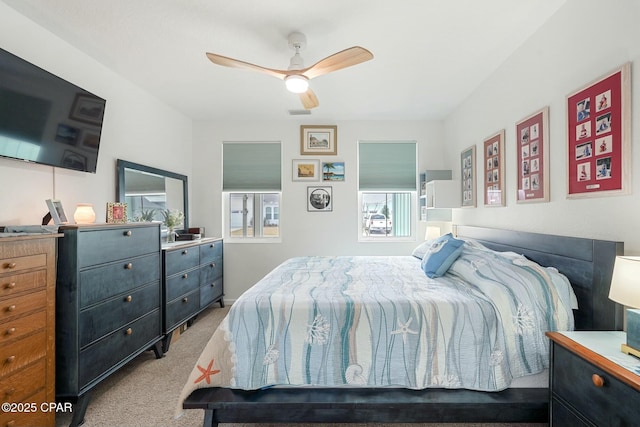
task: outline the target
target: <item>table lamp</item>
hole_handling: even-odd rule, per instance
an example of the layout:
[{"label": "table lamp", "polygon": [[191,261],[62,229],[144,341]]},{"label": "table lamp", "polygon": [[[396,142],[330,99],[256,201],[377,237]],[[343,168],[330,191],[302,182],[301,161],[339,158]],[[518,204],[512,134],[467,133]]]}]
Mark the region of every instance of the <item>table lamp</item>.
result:
[{"label": "table lamp", "polygon": [[628,307],[626,311],[626,322],[627,340],[626,344],[622,344],[622,352],[640,357],[640,310],[636,309],[640,306],[640,257],[634,256],[617,256],[615,261],[609,296],[609,299]]}]

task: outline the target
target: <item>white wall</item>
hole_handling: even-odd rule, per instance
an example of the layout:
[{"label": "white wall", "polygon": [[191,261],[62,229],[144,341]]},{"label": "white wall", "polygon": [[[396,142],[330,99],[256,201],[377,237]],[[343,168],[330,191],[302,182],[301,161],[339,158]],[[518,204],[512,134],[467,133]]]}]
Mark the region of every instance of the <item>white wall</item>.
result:
[{"label": "white wall", "polygon": [[[514,54],[465,102],[445,122],[447,162],[459,177],[460,173],[459,161],[461,151],[472,144],[477,146],[477,182],[482,183],[482,140],[501,129],[506,129],[506,164],[507,206],[485,208],[481,185],[477,192],[478,209],[455,209],[453,218],[456,223],[613,240],[624,241],[626,254],[640,254],[640,232],[637,225],[640,208],[640,134],[637,127],[640,122],[640,27],[637,23],[640,12],[640,3],[636,0],[616,0],[609,2],[594,0],[569,0],[546,25],[535,34]],[[628,61],[632,61],[632,194],[625,196],[567,200],[566,96]],[[550,203],[516,204],[517,175],[515,123],[546,105],[550,106],[550,151],[551,199]]]},{"label": "white wall", "polygon": [[62,201],[67,217],[71,219],[77,203],[94,203],[97,222],[106,222],[106,202],[116,200],[116,159],[120,158],[188,175],[191,175],[191,120],[169,107],[131,83],[117,75],[92,58],[80,52],[0,2],[0,47],[107,100],[97,170],[96,175],[0,158],[0,181],[4,190],[0,194],[0,225],[19,224],[39,224],[47,209],[45,199],[56,198]]},{"label": "white wall", "polygon": [[[192,190],[193,198],[190,225],[205,226],[207,236],[222,235],[221,159],[222,141],[281,141],[283,145],[283,193],[280,210],[282,243],[225,243],[225,258],[224,267],[226,299],[233,300],[278,264],[290,257],[302,255],[345,255],[384,254],[409,255],[417,242],[389,243],[358,243],[358,219],[359,211],[356,182],[357,164],[357,140],[414,140],[418,142],[420,170],[442,168],[443,154],[443,136],[441,124],[407,121],[304,123],[292,119],[279,122],[204,122],[194,124],[194,145]],[[332,182],[334,202],[332,212],[306,212],[306,188],[314,183],[292,181],[292,160],[300,158],[300,124],[337,124],[338,156],[309,157],[323,161],[345,161],[345,182]],[[425,224],[420,223],[417,234],[421,239],[425,232]]]}]

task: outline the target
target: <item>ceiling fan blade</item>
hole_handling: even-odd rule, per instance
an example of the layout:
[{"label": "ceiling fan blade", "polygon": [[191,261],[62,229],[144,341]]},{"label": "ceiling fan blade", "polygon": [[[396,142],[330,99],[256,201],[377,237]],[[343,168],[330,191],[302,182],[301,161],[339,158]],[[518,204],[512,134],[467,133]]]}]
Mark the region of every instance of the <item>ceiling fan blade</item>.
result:
[{"label": "ceiling fan blade", "polygon": [[319,102],[314,92],[309,88],[307,91],[299,94],[300,98],[301,101],[305,109],[309,110],[315,108],[319,106]]},{"label": "ceiling fan blade", "polygon": [[228,67],[252,70],[267,74],[282,80],[292,72],[285,70],[278,70],[260,66],[239,60],[208,52],[206,54],[210,61],[215,64]]},{"label": "ceiling fan blade", "polygon": [[299,71],[300,73],[310,79],[335,71],[349,67],[373,59],[373,54],[366,49],[358,46],[355,46],[336,53],[321,60],[315,64],[307,68]]}]

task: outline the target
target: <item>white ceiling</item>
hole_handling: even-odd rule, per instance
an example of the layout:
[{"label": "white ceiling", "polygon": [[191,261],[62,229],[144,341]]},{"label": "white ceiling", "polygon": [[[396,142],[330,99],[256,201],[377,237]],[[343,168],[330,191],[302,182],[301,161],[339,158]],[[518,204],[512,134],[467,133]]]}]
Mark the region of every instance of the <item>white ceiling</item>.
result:
[{"label": "white ceiling", "polygon": [[307,35],[307,47],[302,53],[306,67],[344,48],[359,45],[374,53],[374,60],[313,79],[310,83],[321,104],[309,116],[315,120],[444,119],[516,49],[557,11],[565,0],[187,0],[2,0],[11,7],[193,119],[257,119],[274,120],[289,117],[288,111],[302,109],[297,95],[287,92],[281,80],[252,71],[221,67],[209,62],[204,53],[208,51],[271,68],[286,69],[293,52],[287,45],[287,35],[294,30]]}]

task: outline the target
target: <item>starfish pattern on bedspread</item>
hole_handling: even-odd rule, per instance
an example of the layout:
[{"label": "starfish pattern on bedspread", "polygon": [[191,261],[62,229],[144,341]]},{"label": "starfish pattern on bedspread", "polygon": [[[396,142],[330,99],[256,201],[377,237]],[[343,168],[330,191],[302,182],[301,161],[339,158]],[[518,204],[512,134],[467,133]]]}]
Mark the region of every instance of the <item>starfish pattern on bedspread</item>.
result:
[{"label": "starfish pattern on bedspread", "polygon": [[211,359],[211,360],[206,368],[201,367],[203,366],[197,365],[197,369],[203,374],[195,380],[194,384],[196,384],[204,380],[207,384],[211,384],[211,379],[210,377],[220,372],[220,370],[212,370],[212,368],[214,363],[214,359]]}]

